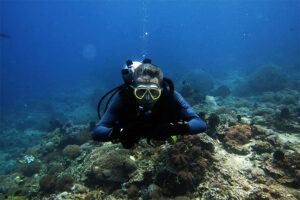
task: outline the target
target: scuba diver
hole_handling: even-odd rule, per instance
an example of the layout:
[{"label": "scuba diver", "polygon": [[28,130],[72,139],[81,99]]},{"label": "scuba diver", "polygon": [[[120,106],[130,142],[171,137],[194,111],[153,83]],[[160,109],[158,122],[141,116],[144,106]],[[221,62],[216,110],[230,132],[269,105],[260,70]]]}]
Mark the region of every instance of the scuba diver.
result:
[{"label": "scuba diver", "polygon": [[[163,77],[163,73],[160,68],[152,64],[150,59],[145,59],[141,62],[133,62],[129,59],[126,63],[126,67],[122,69],[122,76],[125,83],[119,87],[115,88],[104,95],[98,104],[98,115],[100,120],[93,131],[92,136],[94,140],[103,142],[110,141],[120,141],[124,148],[128,149],[134,146],[142,138],[146,138],[149,145],[151,140],[164,140],[179,135],[195,134],[206,131],[206,124],[192,109],[179,93],[175,91],[173,83],[170,79]],[[113,92],[106,105],[103,117],[100,116],[100,105],[104,98]]]}]

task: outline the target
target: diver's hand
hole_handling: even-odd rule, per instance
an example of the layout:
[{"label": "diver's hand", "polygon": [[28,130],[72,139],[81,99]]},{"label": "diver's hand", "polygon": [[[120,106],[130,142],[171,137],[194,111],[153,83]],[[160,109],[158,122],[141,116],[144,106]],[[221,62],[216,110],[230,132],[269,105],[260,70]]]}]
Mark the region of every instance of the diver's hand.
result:
[{"label": "diver's hand", "polygon": [[153,123],[139,122],[132,122],[134,123],[130,123],[122,125],[120,129],[120,134],[124,135],[124,134],[128,135],[132,135],[136,136],[145,137],[143,136],[149,134],[150,131],[153,131]]},{"label": "diver's hand", "polygon": [[109,134],[109,138],[111,141],[116,140],[118,140],[120,135],[120,130],[121,130],[120,126],[116,125],[111,129],[111,130]]},{"label": "diver's hand", "polygon": [[188,122],[182,121],[180,121],[176,123],[166,123],[158,124],[156,127],[154,135],[154,140],[156,136],[158,138],[162,137],[162,138],[171,136],[176,135],[182,135],[188,133],[189,133],[190,130]]}]

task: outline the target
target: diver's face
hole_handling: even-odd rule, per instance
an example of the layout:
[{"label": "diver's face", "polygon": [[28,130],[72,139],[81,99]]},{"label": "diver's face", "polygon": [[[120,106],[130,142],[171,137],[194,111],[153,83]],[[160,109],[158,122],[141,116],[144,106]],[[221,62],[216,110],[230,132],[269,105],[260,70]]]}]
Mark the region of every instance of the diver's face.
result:
[{"label": "diver's face", "polygon": [[135,96],[140,106],[141,106],[144,108],[152,108],[155,104],[159,98],[161,94],[161,88],[159,87],[158,80],[156,79],[148,79],[138,78],[135,86],[134,93]]}]

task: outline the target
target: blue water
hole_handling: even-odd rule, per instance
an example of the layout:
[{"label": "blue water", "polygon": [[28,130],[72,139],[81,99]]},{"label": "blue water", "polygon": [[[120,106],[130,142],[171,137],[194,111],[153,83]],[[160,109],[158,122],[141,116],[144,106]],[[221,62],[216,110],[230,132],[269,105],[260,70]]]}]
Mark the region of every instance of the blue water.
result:
[{"label": "blue water", "polygon": [[[1,0],[0,5],[0,13],[1,21],[0,32],[5,34],[9,37],[0,37],[1,52],[0,81],[1,130],[17,127],[17,134],[23,134],[22,130],[33,128],[42,131],[46,131],[49,120],[54,119],[89,122],[97,120],[96,109],[96,104],[98,100],[105,91],[122,83],[120,71],[127,59],[140,60],[145,57],[151,58],[154,64],[160,66],[166,75],[177,80],[187,72],[196,69],[202,69],[217,81],[225,79],[236,71],[241,74],[249,74],[263,64],[275,64],[290,78],[299,78],[300,37],[299,26],[300,0],[284,0],[210,1],[161,1],[139,0],[119,1],[115,0],[95,1],[35,1]],[[90,110],[84,112],[78,111],[71,115],[67,114],[86,104]],[[91,92],[99,88],[99,92]]]}]

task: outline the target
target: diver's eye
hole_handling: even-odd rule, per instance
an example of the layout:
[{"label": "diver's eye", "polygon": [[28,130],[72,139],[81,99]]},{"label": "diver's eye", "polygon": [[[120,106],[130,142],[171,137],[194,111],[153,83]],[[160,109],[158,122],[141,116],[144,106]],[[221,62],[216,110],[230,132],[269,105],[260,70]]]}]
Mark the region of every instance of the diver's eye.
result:
[{"label": "diver's eye", "polygon": [[136,91],[136,95],[141,98],[143,97],[147,90],[143,88],[138,89]]},{"label": "diver's eye", "polygon": [[150,89],[150,92],[153,97],[154,98],[160,97],[159,96],[160,94],[158,89]]}]

